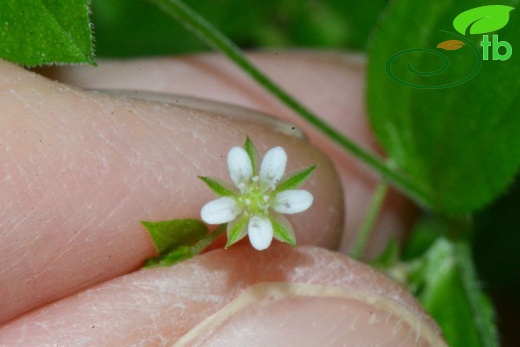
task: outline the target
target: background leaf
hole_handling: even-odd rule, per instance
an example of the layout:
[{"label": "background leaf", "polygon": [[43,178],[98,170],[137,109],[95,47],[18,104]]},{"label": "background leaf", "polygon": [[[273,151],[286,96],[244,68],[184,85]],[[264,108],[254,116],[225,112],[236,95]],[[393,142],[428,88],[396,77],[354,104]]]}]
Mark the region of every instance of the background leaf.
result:
[{"label": "background leaf", "polygon": [[[263,47],[342,47],[364,51],[369,36],[379,14],[388,4],[383,1],[354,1],[334,0],[325,2],[301,0],[269,0],[261,1],[221,0],[206,1],[186,0],[187,4],[220,29],[240,47],[244,49]],[[92,0],[92,18],[96,33],[96,50],[99,57],[129,57],[207,51],[207,46],[161,11],[144,1],[111,0]]]},{"label": "background leaf", "polygon": [[88,15],[88,0],[2,0],[0,4],[0,58],[28,66],[32,66],[56,63],[93,63],[93,48]]},{"label": "background leaf", "polygon": [[[425,2],[418,6],[413,0],[395,0],[390,5],[372,46],[368,71],[368,107],[371,124],[380,142],[393,162],[417,182],[425,185],[432,195],[431,208],[450,214],[460,214],[474,211],[488,203],[504,190],[511,181],[520,163],[520,94],[520,55],[514,55],[507,61],[484,61],[479,73],[471,80],[456,87],[444,89],[417,89],[399,84],[388,76],[385,69],[388,58],[399,51],[416,48],[434,48],[437,43],[451,37],[441,30],[450,30],[453,18],[462,11],[483,4],[483,2],[466,0],[458,2],[447,0]],[[477,61],[470,48],[466,45],[462,49],[455,51],[444,51],[449,60],[449,70],[437,76],[418,76],[409,73],[405,65],[410,61],[417,70],[431,70],[439,67],[439,57],[424,52],[412,53],[401,61],[394,61],[396,74],[407,74],[411,83],[422,85],[435,85],[459,80],[471,73]],[[520,18],[512,18],[510,24],[500,31],[500,40],[506,40],[514,47],[520,47]],[[481,37],[471,37],[471,43],[478,47]],[[514,6],[519,1],[502,1]]]},{"label": "background leaf", "polygon": [[464,36],[468,27],[470,27],[470,34],[484,34],[501,29],[506,26],[509,20],[509,12],[514,9],[513,7],[500,5],[489,5],[470,9],[461,13],[454,19],[453,24],[454,28]]},{"label": "background leaf", "polygon": [[[487,297],[478,289],[479,285],[475,276],[464,276],[463,261],[470,259],[464,250],[468,246],[463,243],[460,247],[454,243],[444,238],[439,238],[428,250],[422,258],[410,262],[414,269],[410,275],[411,281],[410,286],[427,311],[432,315],[441,327],[449,346],[454,347],[485,347],[498,346],[498,341],[494,319],[493,309]],[[472,274],[472,269],[468,270]]]}]

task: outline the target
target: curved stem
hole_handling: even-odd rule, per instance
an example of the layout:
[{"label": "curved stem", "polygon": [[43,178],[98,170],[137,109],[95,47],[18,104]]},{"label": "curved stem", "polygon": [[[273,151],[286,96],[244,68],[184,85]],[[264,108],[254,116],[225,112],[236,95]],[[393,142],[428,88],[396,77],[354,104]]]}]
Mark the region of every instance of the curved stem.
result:
[{"label": "curved stem", "polygon": [[302,105],[249,62],[238,48],[225,36],[221,32],[179,0],[147,0],[156,5],[168,14],[177,20],[212,47],[220,51],[229,58],[245,72],[283,103],[307,121],[348,152],[380,174],[382,178],[390,182],[400,190],[418,203],[427,206],[432,206],[431,194],[416,181],[394,170],[379,157],[355,143]]},{"label": "curved stem", "polygon": [[360,259],[364,251],[378,217],[385,198],[387,194],[388,190],[388,185],[384,182],[380,182],[377,186],[374,192],[368,209],[363,222],[359,231],[355,242],[350,253],[351,256],[355,259]]}]

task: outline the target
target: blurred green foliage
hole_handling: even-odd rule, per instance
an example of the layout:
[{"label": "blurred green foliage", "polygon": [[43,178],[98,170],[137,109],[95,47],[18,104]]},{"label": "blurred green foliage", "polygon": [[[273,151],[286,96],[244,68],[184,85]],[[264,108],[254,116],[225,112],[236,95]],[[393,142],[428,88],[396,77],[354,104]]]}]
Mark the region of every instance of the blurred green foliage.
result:
[{"label": "blurred green foliage", "polygon": [[[384,1],[355,1],[275,0],[256,1],[222,0],[204,1],[188,0],[187,4],[217,27],[241,48],[248,49],[275,47],[321,48],[365,50],[371,31],[380,13],[388,4]],[[203,43],[164,13],[145,1],[137,0],[92,0],[92,18],[96,40],[96,53],[98,57],[129,57],[200,52],[209,50]]]}]

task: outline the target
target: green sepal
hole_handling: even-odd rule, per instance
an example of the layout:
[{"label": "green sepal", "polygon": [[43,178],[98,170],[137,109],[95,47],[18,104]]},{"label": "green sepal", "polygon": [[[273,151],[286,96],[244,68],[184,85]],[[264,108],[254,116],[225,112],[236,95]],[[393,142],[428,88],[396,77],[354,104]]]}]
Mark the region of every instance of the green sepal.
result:
[{"label": "green sepal", "polygon": [[302,185],[310,176],[315,169],[316,169],[317,165],[310,166],[311,167],[298,171],[291,175],[280,183],[276,188],[275,192],[280,192],[285,190],[292,189],[296,188]]},{"label": "green sepal", "polygon": [[247,135],[245,143],[243,148],[247,153],[250,159],[252,165],[253,171],[253,176],[254,176],[258,175],[259,171],[260,162],[260,156],[258,151],[256,147]]},{"label": "green sepal", "polygon": [[222,180],[216,178],[212,178],[208,177],[198,176],[198,178],[205,182],[210,189],[217,195],[221,197],[228,196],[233,196],[237,194],[234,191],[232,186],[228,183]]},{"label": "green sepal", "polygon": [[292,246],[296,246],[296,240],[294,232],[292,227],[289,221],[281,214],[275,213],[274,215],[269,217],[269,219],[272,223],[274,236],[277,240],[288,243]]},{"label": "green sepal", "polygon": [[246,228],[250,218],[244,214],[240,218],[229,223],[227,227],[227,236],[228,240],[225,247],[226,248],[237,242],[243,238],[247,233]]}]

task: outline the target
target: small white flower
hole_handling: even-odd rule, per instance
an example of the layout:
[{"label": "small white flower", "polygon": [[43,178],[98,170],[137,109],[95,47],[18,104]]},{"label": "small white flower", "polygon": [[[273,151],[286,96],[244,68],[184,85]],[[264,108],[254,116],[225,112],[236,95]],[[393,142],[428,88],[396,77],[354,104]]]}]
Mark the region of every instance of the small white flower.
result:
[{"label": "small white flower", "polygon": [[308,209],[313,201],[313,197],[308,191],[295,189],[304,183],[316,166],[299,171],[282,181],[287,161],[286,151],[281,147],[274,147],[266,153],[259,168],[258,161],[259,156],[257,150],[248,137],[244,147],[234,147],[229,151],[227,159],[228,167],[233,186],[226,182],[214,178],[200,177],[220,198],[204,205],[201,211],[201,217],[206,223],[213,224],[228,223],[227,228],[228,241],[226,247],[235,243],[248,234],[251,244],[258,250],[263,250],[269,247],[273,238],[295,245],[296,241],[291,224],[281,213],[290,214],[302,212]]}]

